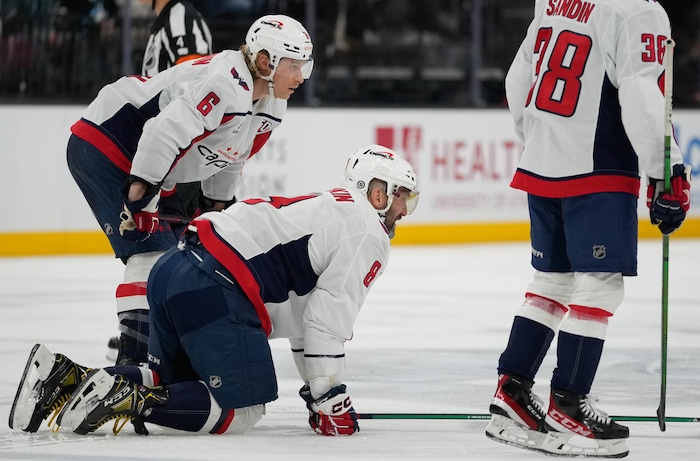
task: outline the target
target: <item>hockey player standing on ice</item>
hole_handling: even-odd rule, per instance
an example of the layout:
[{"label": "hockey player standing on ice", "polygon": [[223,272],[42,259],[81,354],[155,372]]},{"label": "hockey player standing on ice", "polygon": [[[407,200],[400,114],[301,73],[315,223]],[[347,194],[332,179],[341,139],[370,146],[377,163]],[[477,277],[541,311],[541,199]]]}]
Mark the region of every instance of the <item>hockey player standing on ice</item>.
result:
[{"label": "hockey player standing on ice", "polygon": [[152,77],[134,76],[125,77],[103,88],[80,120],[72,127],[67,149],[68,166],[118,258],[126,264],[124,280],[116,292],[121,346],[119,362],[123,363],[146,362],[148,335],[148,305],[146,299],[146,283],[149,272],[157,259],[177,242],[178,237],[169,223],[159,219],[159,210],[166,214],[182,214],[181,204],[173,192],[176,183],[201,181],[200,207],[202,211],[220,210],[232,202],[240,180],[245,161],[260,150],[284,116],[288,99],[312,72],[312,41],[305,28],[293,18],[280,15],[269,15],[256,20],[248,31],[245,43],[239,51],[230,50],[179,64]]},{"label": "hockey player standing on ice", "polygon": [[[143,3],[149,3],[157,16],[152,26],[144,55],[141,75],[151,77],[177,64],[212,54],[212,41],[209,29],[200,12],[188,0],[139,0]],[[192,215],[198,204],[200,190],[198,182],[177,184],[174,192],[182,203],[183,219]],[[107,345],[114,350],[118,361],[122,359],[119,355],[120,337],[112,337]]]},{"label": "hockey player standing on ice", "polygon": [[148,298],[151,306],[150,371],[133,364],[90,370],[59,354],[53,354],[39,344],[31,352],[10,413],[10,428],[33,432],[56,410],[61,410],[56,422],[81,434],[92,432],[109,420],[117,419],[113,431],[119,433],[121,420],[139,418],[151,423],[187,431],[209,433],[242,432],[253,426],[262,416],[264,404],[277,398],[277,384],[268,338],[288,338],[303,386],[299,392],[309,411],[309,424],[319,435],[349,435],[359,430],[356,415],[344,383],[344,342],[351,338],[354,322],[372,284],[385,271],[396,222],[414,210],[418,200],[415,175],[409,163],[384,146],[371,145],[352,154],[346,164],[343,186],[326,192],[293,197],[270,197],[240,201],[222,212],[206,212],[191,223],[178,245],[159,259],[149,277]]},{"label": "hockey player standing on ice", "polygon": [[[641,168],[649,178],[650,219],[665,235],[680,227],[689,206],[689,172],[674,141],[672,148],[672,192],[664,195],[664,124],[663,65],[664,43],[671,33],[667,14],[655,0],[602,0],[572,1],[538,0],[535,5],[535,17],[506,77],[507,100],[524,151],[511,186],[528,192],[534,277],[527,288],[524,302],[516,313],[506,348],[498,363],[499,382],[490,409],[492,417],[485,434],[501,442],[550,453],[625,457],[629,429],[616,423],[593,407],[588,397],[602,353],[607,324],[623,300],[623,276],[636,276],[638,227],[637,208]],[[532,392],[533,381],[558,328],[557,365],[553,372],[548,410]],[[581,436],[589,439],[580,445]]]}]

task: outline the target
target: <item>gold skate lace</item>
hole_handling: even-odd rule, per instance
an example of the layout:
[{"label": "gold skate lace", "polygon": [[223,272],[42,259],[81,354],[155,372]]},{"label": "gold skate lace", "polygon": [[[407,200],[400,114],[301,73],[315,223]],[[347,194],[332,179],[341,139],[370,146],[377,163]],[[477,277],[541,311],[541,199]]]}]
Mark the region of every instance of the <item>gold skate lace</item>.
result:
[{"label": "gold skate lace", "polygon": [[117,416],[114,418],[110,418],[115,420],[113,428],[113,433],[116,437],[119,433],[127,422],[133,420],[133,417],[121,416]]},{"label": "gold skate lace", "polygon": [[59,431],[60,427],[59,425],[55,424],[56,419],[58,415],[67,401],[71,395],[61,395],[56,401],[50,408],[49,419],[47,424],[51,431],[55,433]]}]

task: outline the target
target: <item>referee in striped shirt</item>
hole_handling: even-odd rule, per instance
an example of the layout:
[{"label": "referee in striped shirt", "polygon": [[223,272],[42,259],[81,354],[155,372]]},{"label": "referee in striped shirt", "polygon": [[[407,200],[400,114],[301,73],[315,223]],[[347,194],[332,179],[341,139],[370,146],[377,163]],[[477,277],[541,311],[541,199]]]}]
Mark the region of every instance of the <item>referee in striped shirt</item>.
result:
[{"label": "referee in striped shirt", "polygon": [[174,65],[187,60],[211,54],[213,52],[211,34],[208,27],[201,14],[191,2],[186,0],[139,0],[143,2],[152,1],[152,7],[158,16],[152,26],[144,57],[142,69],[142,76],[153,76]]}]

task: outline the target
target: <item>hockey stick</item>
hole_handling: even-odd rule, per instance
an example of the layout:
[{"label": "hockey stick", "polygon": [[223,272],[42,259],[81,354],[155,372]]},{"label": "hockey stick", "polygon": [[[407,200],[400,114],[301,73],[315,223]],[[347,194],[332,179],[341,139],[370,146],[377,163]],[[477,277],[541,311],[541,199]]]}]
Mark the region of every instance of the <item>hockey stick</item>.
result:
[{"label": "hockey stick", "polygon": [[[660,400],[657,414],[659,427],[662,432],[666,430],[666,417],[665,413],[666,399],[667,371],[668,314],[669,256],[669,235],[665,234],[662,237],[662,275],[661,316],[661,375]],[[673,54],[675,43],[670,37],[665,43],[664,67],[665,71],[664,84],[665,106],[664,117],[665,121],[664,142],[664,188],[666,193],[670,192],[670,178],[671,174],[670,155],[672,129],[672,102],[673,80]]]},{"label": "hockey stick", "polygon": [[[423,420],[429,419],[436,420],[487,420],[491,419],[491,414],[487,413],[467,413],[463,414],[457,413],[357,413],[357,419],[382,419],[405,420],[414,420],[418,419]],[[658,418],[654,416],[610,416],[610,418],[616,421],[627,422],[656,422]],[[665,421],[677,423],[686,422],[700,422],[700,417],[665,417]]]},{"label": "hockey stick", "polygon": [[192,220],[181,216],[173,215],[169,215],[159,214],[158,218],[163,221],[172,224],[178,224],[185,225],[190,223],[191,221]]}]

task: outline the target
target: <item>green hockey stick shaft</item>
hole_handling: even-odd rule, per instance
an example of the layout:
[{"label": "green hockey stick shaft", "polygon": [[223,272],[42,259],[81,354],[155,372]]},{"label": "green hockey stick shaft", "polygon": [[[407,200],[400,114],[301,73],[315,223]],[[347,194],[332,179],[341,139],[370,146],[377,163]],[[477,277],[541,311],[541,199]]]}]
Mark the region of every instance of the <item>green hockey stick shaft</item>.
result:
[{"label": "green hockey stick shaft", "polygon": [[[669,267],[669,235],[664,234],[662,238],[662,283],[661,306],[661,377],[659,406],[657,410],[658,423],[661,431],[666,431],[665,423],[667,419],[665,414],[666,398],[667,374],[668,315]],[[665,44],[664,66],[665,70],[664,85],[665,104],[664,119],[664,188],[666,192],[670,191],[671,162],[670,157],[672,130],[673,57],[675,43],[670,37]]]},{"label": "green hockey stick shaft", "polygon": [[[428,419],[435,420],[487,420],[491,419],[491,414],[487,413],[357,413],[358,419],[381,419],[404,420],[424,420]],[[610,416],[611,419],[622,422],[657,422],[657,416],[631,416]],[[666,416],[665,421],[674,423],[695,422],[700,422],[700,417],[674,417]]]}]

